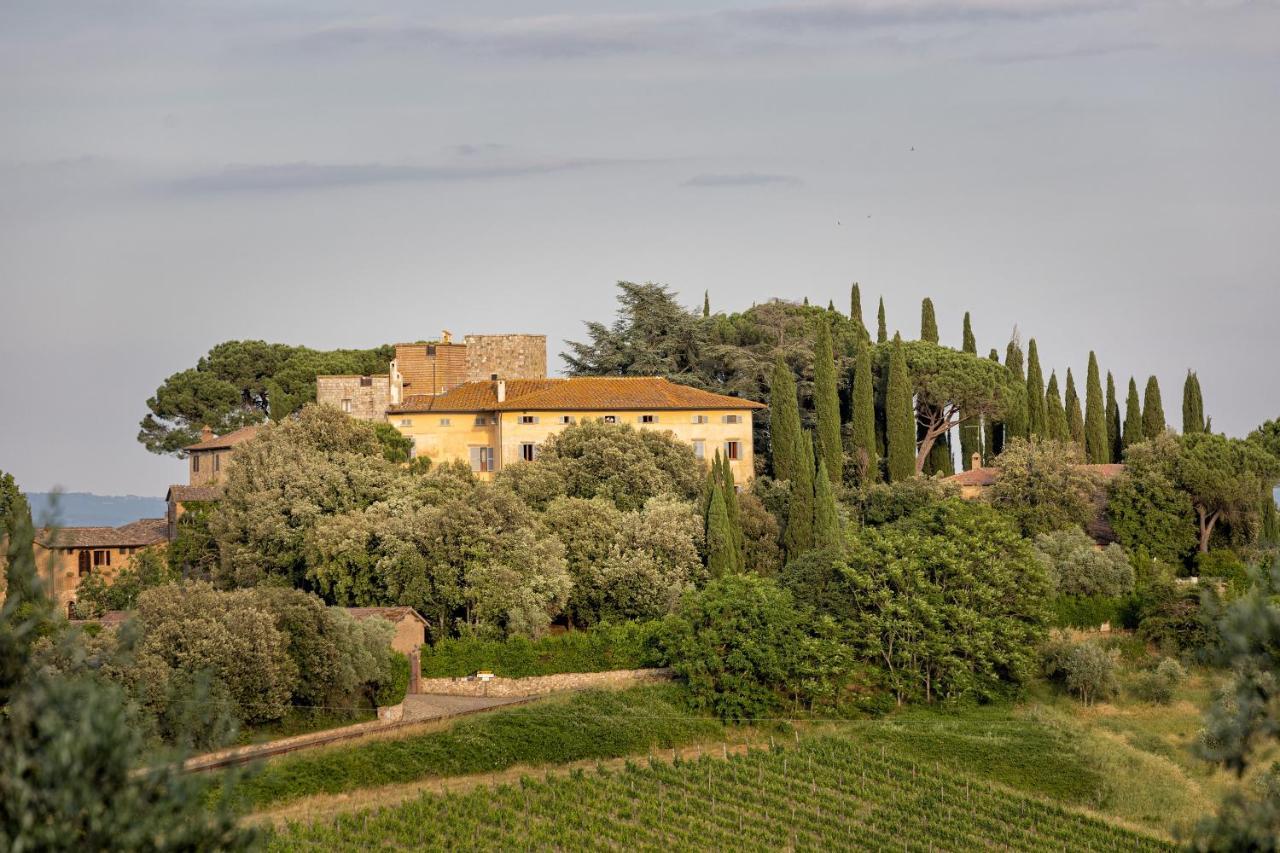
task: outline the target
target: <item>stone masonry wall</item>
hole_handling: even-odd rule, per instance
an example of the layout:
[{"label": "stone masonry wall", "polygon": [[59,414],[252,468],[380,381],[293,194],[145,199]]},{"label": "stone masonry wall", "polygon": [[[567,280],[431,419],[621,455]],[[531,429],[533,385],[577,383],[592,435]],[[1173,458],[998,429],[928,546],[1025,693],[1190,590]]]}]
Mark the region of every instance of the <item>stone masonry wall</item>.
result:
[{"label": "stone masonry wall", "polygon": [[642,684],[669,681],[674,677],[671,669],[642,669],[638,670],[622,670],[592,673],[570,673],[514,679],[497,677],[487,681],[472,680],[465,678],[435,678],[422,680],[419,689],[420,693],[480,697],[517,697],[541,695],[572,690],[591,689],[622,689]]},{"label": "stone masonry wall", "polygon": [[534,379],[545,378],[547,374],[547,344],[545,335],[515,334],[500,335],[465,335],[467,370],[467,381],[486,381],[494,374],[504,379]]},{"label": "stone masonry wall", "polygon": [[[328,375],[317,377],[317,403],[328,404],[341,409],[345,400],[351,400],[350,415],[354,418],[365,420],[380,421],[385,419],[386,410],[390,405],[390,389],[388,376],[384,374],[369,377]],[[370,384],[364,385],[362,379],[368,379]]]}]

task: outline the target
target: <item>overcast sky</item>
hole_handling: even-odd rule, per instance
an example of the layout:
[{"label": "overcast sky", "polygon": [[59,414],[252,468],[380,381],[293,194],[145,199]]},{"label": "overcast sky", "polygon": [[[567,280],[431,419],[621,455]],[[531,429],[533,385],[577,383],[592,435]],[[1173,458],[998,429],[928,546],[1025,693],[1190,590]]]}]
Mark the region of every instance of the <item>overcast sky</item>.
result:
[{"label": "overcast sky", "polygon": [[971,309],[981,351],[1004,346],[1014,326],[1038,340],[1046,366],[1083,374],[1089,348],[1121,379],[1158,373],[1169,418],[1177,422],[1185,370],[1196,368],[1215,427],[1239,435],[1280,412],[1280,168],[1280,5],[1219,0],[859,0],[825,3],[577,2],[245,2],[8,0],[0,5],[0,357],[0,465],[27,487],[157,495],[186,476],[183,462],[146,453],[134,436],[155,386],[224,339],[257,338],[329,348],[474,332],[546,332],[553,360],[586,319],[611,319],[617,279],[666,282],[694,305],[708,288],[715,309],[736,310],[772,296],[847,305],[849,282],[862,281],[869,315],[883,293],[892,327],[917,335],[920,297],[934,297],[945,343],[959,344],[962,311]]}]

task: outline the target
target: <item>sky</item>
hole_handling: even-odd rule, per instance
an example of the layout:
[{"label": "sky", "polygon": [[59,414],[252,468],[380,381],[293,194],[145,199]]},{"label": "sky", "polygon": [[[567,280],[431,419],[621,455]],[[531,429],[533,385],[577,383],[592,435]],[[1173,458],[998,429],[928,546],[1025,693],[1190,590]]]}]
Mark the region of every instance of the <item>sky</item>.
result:
[{"label": "sky", "polygon": [[146,401],[160,383],[224,339],[261,339],[320,347],[362,347],[453,333],[545,332],[555,366],[564,339],[581,339],[584,321],[612,319],[617,280],[664,282],[694,306],[708,290],[715,310],[740,310],[772,296],[847,307],[850,282],[860,281],[869,315],[883,294],[891,328],[918,335],[920,298],[934,299],[944,342],[959,346],[963,311],[971,311],[980,349],[1003,348],[1013,330],[1037,339],[1044,366],[1083,375],[1090,348],[1119,380],[1156,374],[1175,425],[1187,369],[1197,370],[1214,428],[1237,436],[1280,414],[1280,168],[1280,3],[1225,0],[851,0],[803,3],[586,0],[449,3],[368,0],[362,3],[157,0],[7,0],[0,7],[0,461],[25,489],[156,495],[185,478],[184,462],[148,453],[135,439]]}]

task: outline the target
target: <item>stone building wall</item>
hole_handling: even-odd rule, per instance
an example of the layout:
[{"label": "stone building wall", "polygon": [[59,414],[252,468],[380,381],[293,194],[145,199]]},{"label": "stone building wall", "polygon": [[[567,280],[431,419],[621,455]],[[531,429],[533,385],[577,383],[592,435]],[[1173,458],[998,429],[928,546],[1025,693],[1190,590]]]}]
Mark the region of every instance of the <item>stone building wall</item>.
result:
[{"label": "stone building wall", "polygon": [[317,402],[334,406],[345,411],[349,400],[350,416],[361,420],[382,421],[391,402],[389,378],[386,374],[367,377],[330,375],[317,377]]},{"label": "stone building wall", "polygon": [[545,335],[517,334],[496,335],[465,335],[467,381],[487,381],[495,374],[504,379],[532,379],[545,378],[547,374],[547,344]]}]

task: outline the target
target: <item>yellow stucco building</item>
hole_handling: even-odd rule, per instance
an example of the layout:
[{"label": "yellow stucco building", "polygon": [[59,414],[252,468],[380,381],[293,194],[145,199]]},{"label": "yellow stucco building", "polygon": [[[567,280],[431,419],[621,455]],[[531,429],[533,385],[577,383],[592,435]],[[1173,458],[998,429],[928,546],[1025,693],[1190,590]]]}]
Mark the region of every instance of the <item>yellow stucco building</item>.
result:
[{"label": "yellow stucco building", "polygon": [[569,425],[589,420],[668,432],[692,446],[697,457],[710,460],[717,450],[728,459],[736,481],[743,483],[754,477],[752,412],[765,406],[753,401],[708,392],[655,377],[583,377],[577,378],[470,381],[436,395],[409,396],[387,410],[387,420],[414,443],[414,455],[428,457],[435,464],[457,460],[466,461],[480,478],[487,480],[507,465],[533,460],[540,444]]}]

